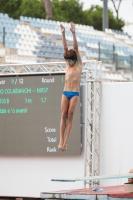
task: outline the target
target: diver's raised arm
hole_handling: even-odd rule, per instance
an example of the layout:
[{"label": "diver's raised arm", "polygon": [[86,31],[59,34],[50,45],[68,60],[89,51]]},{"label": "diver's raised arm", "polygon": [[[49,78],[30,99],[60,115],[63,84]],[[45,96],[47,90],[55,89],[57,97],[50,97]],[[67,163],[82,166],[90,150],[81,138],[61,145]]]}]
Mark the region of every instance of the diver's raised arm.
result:
[{"label": "diver's raised arm", "polygon": [[72,32],[73,38],[73,47],[77,54],[77,59],[81,64],[82,62],[81,58],[78,48],[78,44],[76,36],[75,28],[75,24],[72,22],[70,22],[70,31]]},{"label": "diver's raised arm", "polygon": [[65,33],[65,28],[61,23],[60,25],[62,36],[63,45],[64,49],[64,53],[69,50],[68,49]]}]

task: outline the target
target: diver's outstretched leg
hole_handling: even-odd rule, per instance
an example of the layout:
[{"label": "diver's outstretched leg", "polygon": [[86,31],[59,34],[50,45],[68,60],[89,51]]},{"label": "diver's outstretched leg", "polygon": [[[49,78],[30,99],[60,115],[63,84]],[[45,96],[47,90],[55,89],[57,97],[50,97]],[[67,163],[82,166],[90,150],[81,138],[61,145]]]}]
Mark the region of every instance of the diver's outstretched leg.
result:
[{"label": "diver's outstretched leg", "polygon": [[63,142],[64,144],[64,135],[66,127],[67,114],[69,106],[69,99],[63,94],[62,93],[61,108],[61,113],[60,128],[60,141],[58,147],[59,150],[62,150]]},{"label": "diver's outstretched leg", "polygon": [[79,98],[78,96],[75,96],[71,98],[69,102],[69,106],[67,118],[66,131],[66,136],[63,144],[62,149],[64,152],[67,148],[67,144],[71,129],[72,129],[73,117],[74,112]]}]

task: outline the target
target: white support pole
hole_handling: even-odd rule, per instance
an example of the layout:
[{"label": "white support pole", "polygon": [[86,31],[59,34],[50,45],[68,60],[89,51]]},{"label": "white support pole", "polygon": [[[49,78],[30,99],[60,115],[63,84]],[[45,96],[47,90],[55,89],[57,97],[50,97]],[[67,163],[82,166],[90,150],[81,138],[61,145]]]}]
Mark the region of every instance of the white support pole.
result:
[{"label": "white support pole", "polygon": [[[86,76],[86,119],[85,130],[86,128],[85,135],[86,133],[85,140],[86,145],[85,148],[85,173],[85,177],[90,176],[95,176],[99,175],[100,162],[100,109],[101,89],[101,74],[102,76],[101,70],[102,70],[101,66],[102,66],[101,62],[99,62],[95,61],[92,65],[91,63],[92,70],[93,69],[90,74],[89,71]],[[84,184],[85,188],[88,184],[90,188],[91,187],[99,184],[99,182],[93,181],[88,181],[90,182],[85,181]]]}]

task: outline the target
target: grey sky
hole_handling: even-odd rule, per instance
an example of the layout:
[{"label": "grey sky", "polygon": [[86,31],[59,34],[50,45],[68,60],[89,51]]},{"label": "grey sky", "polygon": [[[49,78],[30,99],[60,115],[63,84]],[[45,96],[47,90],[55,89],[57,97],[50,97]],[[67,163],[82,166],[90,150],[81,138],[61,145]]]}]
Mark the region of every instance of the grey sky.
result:
[{"label": "grey sky", "polygon": [[[119,16],[126,21],[131,22],[133,22],[133,0],[122,0],[122,2],[120,8]],[[84,3],[84,7],[85,9],[90,8],[91,5],[101,5],[101,6],[104,4],[100,1],[102,0],[81,0],[79,1]],[[108,7],[114,11],[114,9],[111,1],[108,2]],[[115,12],[114,13],[115,15]]]}]

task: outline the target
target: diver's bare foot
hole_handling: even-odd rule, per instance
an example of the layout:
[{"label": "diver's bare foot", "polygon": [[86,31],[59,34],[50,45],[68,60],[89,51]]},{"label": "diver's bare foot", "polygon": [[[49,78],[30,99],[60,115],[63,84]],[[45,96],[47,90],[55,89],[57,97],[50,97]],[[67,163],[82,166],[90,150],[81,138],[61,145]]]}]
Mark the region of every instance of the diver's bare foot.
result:
[{"label": "diver's bare foot", "polygon": [[61,152],[62,150],[62,149],[64,141],[63,140],[59,142],[58,148]]},{"label": "diver's bare foot", "polygon": [[62,147],[62,151],[68,150],[67,149],[67,142],[64,142]]}]

